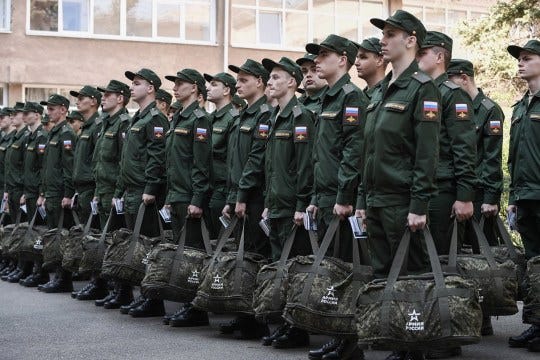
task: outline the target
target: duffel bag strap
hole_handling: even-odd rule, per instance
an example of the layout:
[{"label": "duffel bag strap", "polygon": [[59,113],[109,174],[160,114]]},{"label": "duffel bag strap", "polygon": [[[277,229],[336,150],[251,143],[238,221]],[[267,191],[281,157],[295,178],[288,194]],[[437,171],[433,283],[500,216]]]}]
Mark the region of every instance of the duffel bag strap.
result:
[{"label": "duffel bag strap", "polygon": [[458,220],[454,219],[453,225],[450,245],[448,259],[447,271],[455,273],[458,273],[457,268],[457,263],[458,241],[458,226],[457,221]]},{"label": "duffel bag strap", "polygon": [[[502,219],[497,214],[496,220],[496,224],[500,235],[510,254],[510,258],[516,262],[516,265],[519,261],[518,258],[519,256],[516,250],[516,248],[512,241],[509,233],[504,224]],[[481,222],[481,229],[483,229],[483,225]],[[482,222],[484,221],[484,217],[482,217]]]},{"label": "duffel bag strap", "polygon": [[245,216],[243,220],[242,226],[242,230],[239,244],[236,258],[236,262],[234,278],[234,286],[233,284],[235,294],[239,294],[241,292],[242,282],[241,275],[242,277],[243,263],[244,256],[245,240],[246,216]]},{"label": "duffel bag strap", "polygon": [[111,222],[114,215],[114,208],[111,208],[109,216],[105,224],[102,232],[100,236],[99,245],[100,247],[104,247],[104,245],[105,241],[109,226]]},{"label": "duffel bag strap", "polygon": [[318,243],[318,236],[316,231],[311,230],[307,230],[309,237],[310,243],[312,250],[312,254],[316,254],[319,248]]},{"label": "duffel bag strap", "polygon": [[[285,268],[294,242],[295,240],[298,227],[296,224],[293,224],[289,236],[284,244],[280,258],[276,269],[276,273],[273,281],[275,290],[281,288],[282,278],[285,272]],[[272,299],[272,303],[276,305],[280,303],[280,291],[274,291]]]},{"label": "duffel bag strap", "polygon": [[59,219],[57,227],[57,233],[60,234],[62,230],[64,223],[65,210],[63,207],[60,212]]},{"label": "duffel bag strap", "polygon": [[205,249],[206,253],[211,256],[213,252],[212,251],[212,247],[211,247],[209,231],[208,230],[205,222],[203,218],[201,218],[200,221],[201,231],[203,242]]},{"label": "duffel bag strap", "polygon": [[[173,263],[172,268],[171,275],[176,274],[181,263],[183,258],[185,247],[187,228],[187,222],[191,220],[188,214],[185,218],[184,226],[182,227],[181,231],[178,245],[173,258]],[[202,217],[200,220],[201,232],[205,249],[207,255],[212,255],[212,251],[209,237],[209,233]],[[171,278],[169,282],[171,283],[174,280]]]},{"label": "duffel bag strap", "polygon": [[232,233],[236,227],[238,223],[238,218],[234,215],[229,225],[221,234],[212,258],[209,265],[208,271],[211,272],[213,269],[213,267],[218,256],[221,254],[222,250],[226,243],[229,237]]},{"label": "duffel bag strap", "polygon": [[140,233],[146,209],[146,205],[141,201],[138,211],[133,231],[129,247],[127,253],[127,257],[126,262],[127,264],[131,263],[134,255],[136,245],[140,237]]},{"label": "duffel bag strap", "polygon": [[91,226],[94,216],[91,212],[90,214],[83,230],[83,237],[87,235],[90,231]]},{"label": "duffel bag strap", "polygon": [[36,209],[30,222],[26,232],[25,234],[25,238],[29,236],[31,233],[35,222],[38,211],[37,209]]},{"label": "duffel bag strap", "polygon": [[71,211],[73,219],[74,222],[76,226],[80,226],[81,224],[78,216],[75,210],[72,209]]}]

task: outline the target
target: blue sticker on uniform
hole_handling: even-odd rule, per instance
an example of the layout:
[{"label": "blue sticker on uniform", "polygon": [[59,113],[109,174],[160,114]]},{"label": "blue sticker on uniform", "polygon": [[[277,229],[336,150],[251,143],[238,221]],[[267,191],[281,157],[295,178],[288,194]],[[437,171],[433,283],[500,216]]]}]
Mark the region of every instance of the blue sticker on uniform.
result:
[{"label": "blue sticker on uniform", "polygon": [[305,141],[309,138],[308,137],[307,127],[303,126],[298,126],[296,127],[295,128],[295,140],[298,141]]},{"label": "blue sticker on uniform", "polygon": [[434,120],[437,118],[438,114],[438,103],[434,101],[424,101],[423,106],[423,111],[424,117],[428,120]]},{"label": "blue sticker on uniform", "polygon": [[154,137],[158,139],[161,139],[163,136],[164,131],[163,127],[154,127]]},{"label": "blue sticker on uniform", "polygon": [[258,131],[258,133],[259,137],[264,138],[268,138],[269,126],[265,124],[259,124]]},{"label": "blue sticker on uniform", "polygon": [[206,142],[207,138],[207,129],[203,128],[197,128],[196,131],[196,140],[203,142]]},{"label": "blue sticker on uniform", "polygon": [[455,106],[456,110],[456,114],[458,118],[463,119],[469,118],[468,117],[468,108],[467,104],[461,103],[463,104],[457,104],[456,102]]},{"label": "blue sticker on uniform", "polygon": [[359,108],[357,107],[345,107],[344,116],[344,124],[351,125],[357,125],[359,122]]},{"label": "blue sticker on uniform", "polygon": [[72,146],[72,144],[71,140],[64,140],[63,143],[64,148],[67,150],[71,150]]}]

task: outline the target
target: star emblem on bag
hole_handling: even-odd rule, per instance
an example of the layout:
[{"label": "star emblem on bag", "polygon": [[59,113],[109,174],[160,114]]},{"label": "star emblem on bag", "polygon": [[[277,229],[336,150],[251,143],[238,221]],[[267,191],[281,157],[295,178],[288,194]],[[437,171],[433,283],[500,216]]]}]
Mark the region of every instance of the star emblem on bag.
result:
[{"label": "star emblem on bag", "polygon": [[414,308],[412,313],[408,313],[409,317],[410,315],[410,320],[408,321],[412,322],[414,321],[418,322],[419,321],[419,317],[421,314],[422,313],[417,313],[415,309]]},{"label": "star emblem on bag", "polygon": [[331,287],[327,288],[327,296],[330,297],[335,297],[335,290],[334,286],[329,286]]}]

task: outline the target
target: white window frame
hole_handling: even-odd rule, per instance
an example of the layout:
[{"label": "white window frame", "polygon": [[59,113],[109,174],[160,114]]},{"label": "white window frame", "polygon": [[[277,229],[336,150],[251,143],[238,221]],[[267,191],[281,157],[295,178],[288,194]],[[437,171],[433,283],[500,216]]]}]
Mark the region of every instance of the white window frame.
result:
[{"label": "white window frame", "polygon": [[[31,12],[30,5],[31,0],[26,0],[27,4],[26,21],[26,35],[61,37],[81,38],[145,42],[187,44],[196,45],[217,46],[216,34],[217,10],[216,0],[209,0],[210,10],[210,39],[207,41],[185,39],[185,5],[201,3],[201,1],[193,0],[181,0],[181,12],[180,25],[181,29],[179,38],[157,36],[157,0],[152,0],[152,37],[126,36],[126,23],[127,19],[126,0],[120,0],[120,35],[94,34],[94,0],[89,0],[89,16],[88,31],[65,31],[62,29],[63,25],[63,17],[62,0],[58,0],[58,31],[50,31],[32,30],[30,27]],[[178,3],[178,0],[170,0],[171,3]],[[158,0],[161,2],[169,2],[166,0]]]},{"label": "white window frame", "polygon": [[11,0],[5,0],[4,8],[2,10],[5,16],[5,20],[2,22],[0,22],[0,33],[11,33]]},{"label": "white window frame", "polygon": [[8,87],[6,83],[1,83],[0,85],[0,89],[1,87],[3,91],[2,93],[3,95],[1,99],[0,100],[3,102],[0,104],[2,107],[6,107],[8,104]]}]

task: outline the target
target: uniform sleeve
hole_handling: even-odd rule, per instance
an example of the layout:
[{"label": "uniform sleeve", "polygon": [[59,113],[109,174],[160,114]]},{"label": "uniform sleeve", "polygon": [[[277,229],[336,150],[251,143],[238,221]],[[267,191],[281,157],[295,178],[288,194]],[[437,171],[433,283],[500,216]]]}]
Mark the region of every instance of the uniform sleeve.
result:
[{"label": "uniform sleeve", "polygon": [[[295,124],[294,134],[295,138],[295,155],[297,174],[299,174],[296,179],[296,197],[297,199],[295,211],[299,212],[304,212],[307,207],[310,203],[313,191],[312,187],[313,183],[313,170],[312,157],[315,132],[313,114],[308,110],[304,110],[301,116]],[[298,136],[303,133],[297,127],[306,127],[307,140],[304,141]]]},{"label": "uniform sleeve", "polygon": [[201,208],[206,196],[210,189],[210,178],[212,162],[212,132],[210,122],[208,116],[195,119],[193,130],[193,155],[194,161],[191,173],[192,187],[193,195],[191,200],[191,204]]},{"label": "uniform sleeve", "polygon": [[[485,123],[483,140],[484,156],[481,165],[482,172],[479,180],[482,184],[484,192],[484,197],[482,202],[486,204],[499,204],[503,187],[502,158],[503,132],[503,128],[504,114],[499,106],[494,106],[489,113]],[[495,125],[499,126],[498,130],[493,131]]]},{"label": "uniform sleeve", "polygon": [[146,133],[147,137],[146,146],[148,159],[146,164],[145,173],[145,183],[144,194],[157,195],[160,189],[164,186],[165,180],[165,168],[164,164],[165,154],[165,134],[169,128],[168,120],[160,113],[153,116],[152,120],[146,124]]},{"label": "uniform sleeve", "polygon": [[457,201],[470,201],[474,200],[474,190],[477,180],[475,168],[476,164],[476,138],[474,117],[472,103],[469,96],[462,89],[457,89],[449,92],[450,96],[447,106],[443,115],[447,130],[450,138],[451,154],[453,158],[454,174],[456,180],[457,196]]},{"label": "uniform sleeve", "polygon": [[[355,205],[357,191],[360,175],[360,161],[362,154],[361,150],[363,130],[365,125],[366,111],[368,101],[365,95],[361,92],[354,91],[347,95],[345,101],[344,116],[342,130],[342,140],[343,144],[342,157],[338,171],[338,186],[336,200],[336,204],[347,205]],[[347,121],[348,116],[347,111],[353,111],[358,110],[356,121]]]},{"label": "uniform sleeve", "polygon": [[[432,82],[427,82],[420,87],[414,111],[414,140],[416,144],[416,152],[414,156],[413,174],[411,190],[411,198],[409,206],[409,212],[418,215],[424,215],[427,213],[429,200],[433,197],[436,191],[435,181],[435,177],[439,154],[439,140],[441,109],[441,96],[439,91]],[[434,106],[437,107],[436,116],[426,116],[425,107],[430,106],[428,114],[432,115]]]},{"label": "uniform sleeve", "polygon": [[76,135],[71,131],[66,131],[62,133],[61,139],[62,143],[61,145],[62,147],[61,155],[62,157],[61,161],[63,182],[64,192],[64,198],[72,198],[75,192],[73,181],[73,172],[74,156],[74,152],[76,145]]}]

